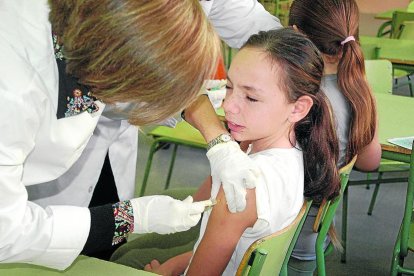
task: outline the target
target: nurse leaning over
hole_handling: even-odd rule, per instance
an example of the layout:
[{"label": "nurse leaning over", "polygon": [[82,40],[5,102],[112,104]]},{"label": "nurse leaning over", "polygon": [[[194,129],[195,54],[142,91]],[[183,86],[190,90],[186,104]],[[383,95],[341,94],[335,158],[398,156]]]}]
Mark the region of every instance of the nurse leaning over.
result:
[{"label": "nurse leaning over", "polygon": [[[24,262],[64,269],[80,254],[105,249],[123,240],[132,232],[139,233],[150,232],[169,233],[186,230],[197,223],[204,206],[199,203],[193,203],[191,198],[181,201],[164,196],[144,197],[92,208],[68,206],[49,206],[44,209],[28,200],[25,186],[38,184],[50,181],[64,174],[78,158],[93,133],[105,104],[128,103],[133,107],[129,114],[129,121],[134,124],[141,125],[160,121],[180,111],[194,100],[203,83],[213,72],[219,54],[220,44],[197,1],[153,0],[110,1],[70,0],[54,1],[0,0],[0,9],[0,103],[0,262]],[[66,71],[79,79],[79,83],[64,83],[64,79],[59,77],[66,68],[57,65],[53,49],[52,32],[58,35],[63,44],[67,62]],[[64,89],[72,85],[72,90]]]}]

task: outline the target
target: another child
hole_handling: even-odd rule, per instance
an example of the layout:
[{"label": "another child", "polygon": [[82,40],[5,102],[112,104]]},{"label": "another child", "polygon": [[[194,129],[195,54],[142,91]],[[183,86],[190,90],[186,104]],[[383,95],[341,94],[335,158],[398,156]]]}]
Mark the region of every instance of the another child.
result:
[{"label": "another child", "polygon": [[323,73],[323,60],[313,43],[302,34],[291,29],[282,29],[259,33],[252,36],[237,54],[232,62],[228,75],[228,85],[226,98],[223,105],[229,129],[236,141],[250,141],[249,155],[261,169],[262,177],[255,189],[247,190],[247,208],[241,213],[230,213],[227,207],[221,184],[213,175],[212,182],[207,181],[201,190],[208,188],[211,190],[204,199],[211,197],[217,199],[217,205],[210,211],[205,212],[201,226],[200,237],[194,249],[194,255],[187,253],[175,257],[160,265],[154,260],[145,269],[165,275],[180,275],[192,259],[187,271],[187,275],[234,275],[245,252],[252,242],[287,226],[295,219],[303,203],[304,194],[317,200],[337,196],[339,189],[339,180],[336,166],[338,146],[328,101],[320,89],[320,85]]},{"label": "another child", "polygon": [[[322,90],[327,96],[331,104],[335,120],[340,149],[339,154],[338,168],[346,164],[358,153],[358,158],[355,165],[358,169],[367,171],[376,169],[380,163],[381,150],[377,134],[375,101],[371,92],[365,76],[364,59],[362,51],[358,41],[359,13],[355,0],[295,0],[292,4],[289,16],[289,25],[308,36],[321,52],[324,60],[324,76],[322,80]],[[289,263],[289,275],[312,275],[316,266],[315,243],[317,234],[312,231],[312,226],[316,217],[317,209],[312,207],[307,217]]]}]

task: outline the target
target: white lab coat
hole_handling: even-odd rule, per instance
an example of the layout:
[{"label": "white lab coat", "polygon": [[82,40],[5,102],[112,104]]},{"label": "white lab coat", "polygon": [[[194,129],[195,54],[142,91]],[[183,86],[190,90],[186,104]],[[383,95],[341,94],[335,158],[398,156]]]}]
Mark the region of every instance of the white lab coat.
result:
[{"label": "white lab coat", "polygon": [[[2,106],[0,110],[0,181],[0,262],[23,262],[37,264],[59,269],[63,269],[70,265],[80,252],[85,244],[90,228],[90,214],[88,208],[69,206],[49,206],[45,209],[35,203],[28,201],[28,195],[25,186],[39,185],[38,194],[33,189],[30,197],[37,198],[38,203],[45,206],[52,204],[87,206],[101,170],[105,155],[108,150],[119,195],[121,199],[131,198],[134,190],[138,130],[123,120],[111,120],[100,115],[105,106],[97,101],[100,110],[91,114],[85,112],[80,115],[57,120],[58,74],[51,35],[51,28],[48,18],[49,8],[46,0],[0,0],[0,102]],[[271,16],[254,0],[217,0],[200,2],[222,38],[233,47],[239,47],[250,35],[261,29],[280,28],[279,20]]]},{"label": "white lab coat", "polygon": [[51,206],[46,209],[28,201],[25,186],[46,182],[59,177],[78,159],[94,130],[104,105],[97,102],[100,111],[90,114],[85,112],[80,115],[58,120],[56,116],[58,91],[58,75],[51,35],[51,27],[48,19],[49,9],[46,0],[15,0],[11,1],[0,1],[0,78],[0,101],[2,105],[0,114],[0,262],[27,262],[62,269],[71,264],[83,247],[89,234],[90,224],[90,214],[87,208],[63,206]]},{"label": "white lab coat", "polygon": [[200,2],[207,16],[222,40],[226,42],[231,48],[240,48],[247,40],[251,35],[263,31],[280,28],[282,27],[279,20],[267,12],[261,4],[256,0],[201,0]]},{"label": "white lab coat", "polygon": [[[88,206],[100,175],[106,153],[108,152],[120,201],[134,197],[135,187],[136,163],[138,148],[138,128],[129,124],[126,120],[114,120],[101,116],[97,128],[78,161],[63,175],[57,179],[40,185],[28,187],[29,199],[44,207],[53,204],[60,204],[80,206]],[[200,4],[211,22],[222,39],[233,48],[240,48],[250,35],[262,30],[281,27],[278,19],[266,12],[262,5],[255,0],[215,0],[209,1],[201,0]]]}]

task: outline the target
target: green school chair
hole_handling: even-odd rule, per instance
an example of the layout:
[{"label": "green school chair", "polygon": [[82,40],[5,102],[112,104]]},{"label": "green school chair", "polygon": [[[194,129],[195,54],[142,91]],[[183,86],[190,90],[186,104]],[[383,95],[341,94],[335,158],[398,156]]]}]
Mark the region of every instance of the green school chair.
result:
[{"label": "green school chair", "polygon": [[[386,22],[381,25],[378,31],[377,36],[379,37],[388,36],[392,39],[414,39],[414,32],[413,28],[414,16],[414,11],[395,11],[393,14],[392,20]],[[410,96],[413,97],[414,93],[411,80],[411,75],[414,71],[414,67],[406,65],[397,65],[399,64],[393,66],[393,75],[395,82],[394,88],[398,88],[405,85],[409,85]],[[398,85],[398,78],[402,77],[407,77],[409,81],[405,84]],[[412,2],[411,4],[407,10],[411,8]]]},{"label": "green school chair", "polygon": [[298,237],[299,236],[304,223],[308,214],[313,201],[311,199],[307,199],[307,207],[304,215],[295,233],[291,243],[290,244],[284,261],[279,275],[282,276],[287,276],[288,274],[288,264],[293,250],[296,244]]},{"label": "green school chair", "polygon": [[[387,183],[407,182],[407,177],[391,177],[383,178],[384,174],[409,171],[409,166],[405,163],[385,159],[381,159],[380,165],[377,171],[378,175],[376,179],[372,179],[372,173],[367,173],[366,179],[360,180],[354,180],[350,179],[344,193],[343,199],[342,222],[342,234],[341,238],[343,243],[343,250],[341,254],[341,262],[346,263],[346,257],[347,225],[348,197],[348,188],[352,186],[363,185],[367,185],[368,190],[370,184],[375,184],[375,186],[370,202],[367,214],[372,215],[373,210],[379,190],[380,184]],[[367,79],[375,95],[376,94],[387,93],[392,94],[392,65],[390,61],[386,60],[365,60],[365,66]]]},{"label": "green school chair", "polygon": [[[407,82],[406,84],[402,84],[398,86],[398,82],[394,82],[397,87],[408,85],[409,86],[410,96],[413,97],[413,95],[412,75],[414,72],[414,67],[412,66],[406,66],[402,67],[402,66],[398,67],[398,66],[394,69],[393,73],[396,80],[400,77],[407,77]],[[404,21],[404,24],[399,37],[400,39],[409,40],[414,40],[414,11],[412,11],[412,15],[410,15],[413,21]]]},{"label": "green school chair", "polygon": [[271,275],[287,275],[287,264],[296,241],[311,205],[311,201],[305,201],[299,213],[295,219],[290,225],[275,233],[259,239],[252,244],[245,253],[236,273],[237,276],[243,276],[250,275],[248,276]]},{"label": "green school chair", "polygon": [[391,263],[391,274],[392,276],[403,273],[405,274],[414,275],[414,268],[409,268],[404,265],[404,260],[408,255],[409,251],[414,251],[414,232],[413,211],[414,189],[414,147],[411,152],[410,161],[410,166],[411,166],[407,188],[406,199],[403,219],[396,241],[393,252],[393,255]]},{"label": "green school chair", "polygon": [[318,233],[315,245],[316,256],[318,276],[326,276],[325,265],[325,256],[332,252],[334,246],[331,241],[326,249],[324,249],[324,243],[328,233],[335,229],[332,224],[338,205],[343,195],[348,183],[350,173],[352,169],[357,158],[356,155],[350,162],[339,170],[340,178],[340,183],[341,187],[340,194],[335,198],[331,200],[324,200],[321,204],[319,208],[317,216],[313,228],[314,233]]},{"label": "green school chair", "polygon": [[179,122],[175,128],[171,128],[163,126],[157,127],[148,133],[147,135],[155,138],[150,147],[149,154],[147,161],[143,180],[140,191],[139,196],[144,196],[152,164],[153,156],[163,145],[168,144],[173,144],[173,150],[166,180],[165,189],[168,189],[175,161],[177,149],[179,145],[184,146],[195,148],[205,149],[207,148],[207,144],[205,140],[199,131],[183,120],[182,122]]}]

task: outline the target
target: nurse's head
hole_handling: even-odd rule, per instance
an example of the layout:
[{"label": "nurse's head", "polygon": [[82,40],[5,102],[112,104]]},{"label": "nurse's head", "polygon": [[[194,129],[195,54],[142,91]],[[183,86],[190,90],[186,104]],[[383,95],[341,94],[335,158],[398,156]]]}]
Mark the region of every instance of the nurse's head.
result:
[{"label": "nurse's head", "polygon": [[81,83],[89,86],[94,96],[106,103],[125,102],[136,103],[138,107],[130,113],[129,120],[132,124],[141,125],[160,121],[178,112],[192,102],[199,92],[205,79],[209,79],[214,72],[220,51],[220,42],[206,18],[198,1],[190,0],[100,0],[61,0],[59,1],[50,1],[51,11],[50,18],[54,34],[58,35],[64,47],[64,54],[67,60],[67,71],[80,79]]}]

